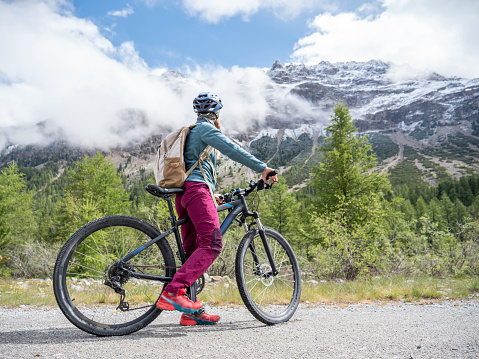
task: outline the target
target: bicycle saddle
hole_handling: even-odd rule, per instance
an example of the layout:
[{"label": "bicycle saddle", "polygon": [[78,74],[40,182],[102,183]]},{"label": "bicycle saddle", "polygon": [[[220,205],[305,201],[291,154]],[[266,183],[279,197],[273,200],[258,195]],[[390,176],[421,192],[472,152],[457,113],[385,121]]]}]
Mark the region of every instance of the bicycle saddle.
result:
[{"label": "bicycle saddle", "polygon": [[162,187],[152,184],[148,184],[145,188],[147,192],[148,192],[153,195],[159,197],[167,197],[172,195],[174,194],[181,193],[185,192],[183,188],[166,188]]}]

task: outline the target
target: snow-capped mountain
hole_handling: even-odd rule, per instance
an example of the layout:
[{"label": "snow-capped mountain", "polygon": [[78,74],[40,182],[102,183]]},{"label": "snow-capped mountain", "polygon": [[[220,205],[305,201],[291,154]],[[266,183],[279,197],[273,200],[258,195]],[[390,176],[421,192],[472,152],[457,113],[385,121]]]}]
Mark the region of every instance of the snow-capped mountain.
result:
[{"label": "snow-capped mountain", "polygon": [[[383,167],[391,172],[400,161],[406,161],[427,180],[434,183],[437,178],[451,175],[459,176],[479,170],[479,79],[447,78],[435,73],[418,72],[406,67],[380,61],[337,63],[322,62],[313,66],[289,64],[284,66],[277,60],[270,69],[265,71],[270,80],[264,91],[265,100],[270,108],[263,122],[248,121],[257,124],[244,130],[228,134],[260,158],[274,166],[286,168],[296,165],[306,165],[316,161],[315,149],[322,136],[337,103],[342,101],[350,108],[350,112],[360,132],[373,134],[371,140]],[[117,165],[122,165],[132,156],[134,163],[139,163],[137,170],[148,167],[161,133],[157,134],[143,143],[129,144],[127,148],[109,151]],[[175,71],[167,71],[159,78],[169,84],[172,91],[179,92],[198,85],[195,80]],[[25,148],[8,147],[0,156],[0,165],[12,160],[25,157],[25,164],[41,149],[29,146]],[[43,155],[37,156],[36,165],[53,156],[56,147],[51,145],[46,147]],[[66,150],[64,144],[59,151],[63,154]],[[225,163],[225,168],[230,168],[230,164]]]},{"label": "snow-capped mountain", "polygon": [[381,131],[397,129],[403,130],[413,137],[425,140],[429,137],[422,134],[425,130],[432,130],[434,135],[441,126],[456,126],[470,134],[479,126],[479,79],[446,78],[435,73],[405,73],[403,68],[380,61],[337,63],[322,62],[314,66],[296,65],[283,66],[278,60],[267,73],[277,83],[291,88],[291,92],[309,101],[317,108],[329,113],[337,102],[343,101],[350,109],[350,113],[361,131]]},{"label": "snow-capped mountain", "polygon": [[[264,156],[263,160],[270,160],[275,164],[286,165],[301,157],[299,152],[305,138],[298,138],[303,134],[309,135],[315,147],[319,136],[324,135],[325,116],[330,116],[337,102],[344,102],[350,109],[350,113],[360,132],[373,134],[371,141],[385,170],[392,171],[401,160],[404,166],[410,165],[409,171],[417,171],[417,176],[435,184],[439,177],[458,176],[479,171],[479,79],[447,78],[435,73],[414,71],[407,67],[379,61],[338,63],[322,62],[314,66],[297,65],[291,64],[284,66],[277,60],[267,73],[277,85],[289,89],[290,93],[305,99],[311,106],[312,114],[301,122],[296,119],[289,124],[283,122],[275,126],[281,132],[274,132],[270,129],[263,129],[250,144],[254,153],[260,157],[265,148],[274,149],[271,133],[278,139],[278,149],[272,157]],[[282,144],[287,142],[289,149],[281,151]]]}]

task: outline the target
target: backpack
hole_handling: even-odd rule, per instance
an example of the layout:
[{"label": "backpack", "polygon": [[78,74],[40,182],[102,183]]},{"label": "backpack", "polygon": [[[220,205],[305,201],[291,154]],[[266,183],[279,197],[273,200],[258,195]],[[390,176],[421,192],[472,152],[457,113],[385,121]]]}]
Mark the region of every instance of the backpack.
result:
[{"label": "backpack", "polygon": [[155,160],[154,171],[155,179],[158,186],[168,188],[178,188],[182,187],[186,179],[196,166],[199,164],[201,170],[211,192],[211,187],[207,180],[202,168],[201,162],[208,159],[213,149],[211,146],[208,146],[200,153],[198,161],[187,171],[185,167],[184,156],[184,148],[187,135],[190,129],[194,128],[197,124],[182,127],[166,136],[162,141],[160,146],[157,151],[156,162]]}]

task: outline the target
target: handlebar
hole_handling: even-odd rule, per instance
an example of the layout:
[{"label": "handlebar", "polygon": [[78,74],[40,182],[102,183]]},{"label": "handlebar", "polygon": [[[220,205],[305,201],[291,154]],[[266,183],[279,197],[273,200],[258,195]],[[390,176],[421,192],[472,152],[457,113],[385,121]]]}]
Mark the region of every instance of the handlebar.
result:
[{"label": "handlebar", "polygon": [[[242,195],[246,196],[256,189],[256,190],[260,190],[269,189],[273,187],[274,183],[264,182],[263,179],[260,179],[256,182],[252,180],[249,183],[249,187],[245,189],[240,189],[232,190],[230,193],[222,195],[225,204],[226,203],[231,202],[233,198],[233,196],[237,196]],[[266,178],[268,179],[271,177],[276,175],[278,171],[274,170],[268,174]]]}]

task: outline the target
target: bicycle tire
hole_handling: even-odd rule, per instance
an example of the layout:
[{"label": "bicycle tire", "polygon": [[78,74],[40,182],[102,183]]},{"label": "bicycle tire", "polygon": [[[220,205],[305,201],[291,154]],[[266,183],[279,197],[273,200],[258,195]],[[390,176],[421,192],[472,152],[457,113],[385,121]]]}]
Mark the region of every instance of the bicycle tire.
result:
[{"label": "bicycle tire", "polygon": [[[258,229],[252,230],[245,235],[240,243],[237,252],[235,264],[236,279],[239,291],[244,303],[253,316],[267,325],[272,325],[288,321],[294,314],[299,304],[301,293],[301,280],[299,267],[293,250],[285,238],[278,232],[265,226],[264,231],[279,273],[275,276],[271,276],[271,268]],[[257,256],[259,263],[255,264],[253,253]]]},{"label": "bicycle tire", "polygon": [[[53,287],[56,300],[61,310],[69,321],[83,331],[99,336],[117,336],[129,334],[141,329],[153,321],[162,312],[155,305],[164,287],[163,283],[139,280],[128,276],[125,272],[116,272],[115,261],[160,234],[158,230],[146,222],[137,218],[126,216],[108,216],[89,222],[74,233],[60,250],[55,264],[53,276]],[[164,238],[127,261],[130,266],[145,273],[172,277],[176,271],[174,255],[166,239]],[[115,277],[121,288],[125,290],[125,300],[128,304],[123,303],[123,308],[119,307],[121,295],[105,283]]]}]

